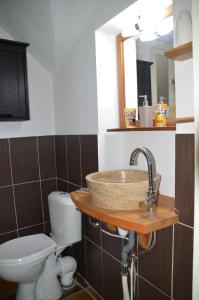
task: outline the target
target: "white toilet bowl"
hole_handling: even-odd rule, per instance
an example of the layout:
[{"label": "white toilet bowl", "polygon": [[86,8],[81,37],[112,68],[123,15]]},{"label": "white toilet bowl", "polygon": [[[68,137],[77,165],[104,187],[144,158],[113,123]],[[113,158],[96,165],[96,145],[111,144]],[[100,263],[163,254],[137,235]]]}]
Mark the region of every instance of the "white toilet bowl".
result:
[{"label": "white toilet bowl", "polygon": [[6,280],[13,282],[19,283],[16,300],[36,300],[35,295],[35,287],[38,279],[43,270],[45,261],[49,255],[55,251],[57,244],[50,238],[44,234],[35,234],[37,235],[32,235],[14,239],[0,245],[0,277]]},{"label": "white toilet bowl", "polygon": [[[60,298],[62,294],[62,289],[60,283],[64,286],[69,287],[73,282],[73,277],[77,264],[73,257],[61,257],[59,254],[68,246],[81,241],[82,236],[81,231],[81,213],[77,210],[68,193],[55,191],[48,196],[51,228],[51,238],[44,234],[31,235],[11,240],[1,245],[0,246],[0,277],[6,280],[19,283],[16,300],[56,300]],[[58,280],[59,275],[60,281]]]}]

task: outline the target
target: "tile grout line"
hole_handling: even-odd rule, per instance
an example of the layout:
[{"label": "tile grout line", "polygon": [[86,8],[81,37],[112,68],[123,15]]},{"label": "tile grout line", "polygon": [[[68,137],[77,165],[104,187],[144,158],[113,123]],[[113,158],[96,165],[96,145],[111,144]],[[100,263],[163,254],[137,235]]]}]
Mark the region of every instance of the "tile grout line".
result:
[{"label": "tile grout line", "polygon": [[[39,223],[37,223],[32,225],[19,228],[18,229],[18,231],[25,229],[31,228],[39,225],[47,224],[49,222],[47,221]],[[11,233],[17,231],[17,229],[15,230],[14,230],[2,233],[0,235],[1,236]]]},{"label": "tile grout line", "polygon": [[[85,234],[83,235],[84,237],[84,245],[85,253],[84,257],[85,261],[85,265],[86,277],[86,281],[87,279],[87,260],[86,251],[87,253],[86,248],[86,243],[87,243]],[[85,226],[85,221],[84,224]]]},{"label": "tile grout line", "polygon": [[94,245],[100,250],[102,250],[102,252],[106,253],[108,255],[112,258],[117,262],[121,264],[121,261],[119,260],[111,254],[101,247],[91,240],[86,236],[85,237],[86,241],[87,240]]},{"label": "tile grout line", "polygon": [[15,213],[16,225],[17,237],[19,237],[19,228],[18,219],[17,212],[16,203],[15,192],[14,187],[13,172],[12,164],[11,151],[10,139],[8,137],[8,144],[9,152],[10,168],[11,175],[12,189],[13,197],[14,207]]},{"label": "tile grout line", "polygon": [[171,297],[163,291],[149,281],[143,277],[139,275],[139,279],[140,278],[146,282],[151,286],[157,290],[162,294],[168,297],[168,299],[171,299]]},{"label": "tile grout line", "polygon": [[[43,198],[42,189],[41,180],[41,176],[40,161],[39,148],[38,137],[36,137],[37,152],[38,164],[39,177],[40,191],[40,198],[41,202],[42,210],[43,224],[44,222],[44,213]],[[44,233],[45,231],[45,223],[44,225]]]},{"label": "tile grout line", "polygon": [[173,228],[172,241],[172,263],[171,268],[172,266],[171,273],[171,297],[173,300],[173,288],[174,284],[173,286],[174,267],[174,249],[175,233],[174,226],[173,224]]},{"label": "tile grout line", "polygon": [[53,138],[54,150],[54,155],[55,169],[55,176],[56,186],[56,190],[58,190],[57,177],[57,166],[56,151],[56,141],[55,140],[56,136],[54,134]]},{"label": "tile grout line", "polygon": [[102,236],[101,225],[102,225],[100,220],[100,237],[101,251],[100,250],[101,254],[100,252],[101,258],[101,265],[102,269],[102,273],[101,277],[102,275],[101,281],[102,279],[101,286],[101,294],[103,298],[103,293],[104,295],[103,290],[104,289],[103,282],[104,271],[103,264],[103,255],[102,248],[103,250],[102,243]]},{"label": "tile grout line", "polygon": [[67,182],[66,180],[67,184],[67,191],[69,192],[68,175],[68,156],[67,158],[68,154],[67,151],[68,153],[68,148],[67,137],[68,136],[64,135],[65,148],[65,152],[66,164],[66,172]]},{"label": "tile grout line", "polygon": [[56,178],[61,181],[66,183],[71,184],[78,187],[79,188],[81,188],[81,186],[67,180],[62,179],[58,177]]},{"label": "tile grout line", "polygon": [[178,222],[179,225],[184,226],[191,229],[194,229],[194,227],[181,222]]},{"label": "tile grout line", "polygon": [[[39,180],[27,181],[28,182],[14,183],[9,185],[3,186],[0,187],[0,189],[3,188],[5,188],[15,186],[23,185],[33,183],[39,182],[40,180],[38,179]],[[50,180],[56,179],[56,177],[51,178],[41,179],[41,182],[42,182]]]},{"label": "tile grout line", "polygon": [[80,178],[81,182],[81,188],[83,185],[83,181],[82,166],[82,153],[81,138],[79,134],[78,136],[79,144],[79,148],[80,152],[79,150],[80,160],[80,172],[81,180]]},{"label": "tile grout line", "polygon": [[17,229],[14,230],[6,232],[0,234],[0,237],[5,235],[8,234],[15,232],[17,232]]},{"label": "tile grout line", "polygon": [[[88,293],[91,297],[93,300],[96,300],[95,296],[93,295],[92,294],[89,290],[89,288],[93,289],[93,287],[91,285],[89,286],[85,288],[84,287],[84,292],[85,290],[87,294]],[[103,299],[102,295],[100,295],[102,299],[103,300]]]}]

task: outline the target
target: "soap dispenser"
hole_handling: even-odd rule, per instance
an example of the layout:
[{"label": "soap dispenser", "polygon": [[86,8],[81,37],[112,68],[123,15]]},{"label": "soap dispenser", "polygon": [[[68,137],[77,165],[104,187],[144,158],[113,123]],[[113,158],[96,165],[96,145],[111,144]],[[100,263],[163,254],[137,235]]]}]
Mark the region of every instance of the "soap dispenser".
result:
[{"label": "soap dispenser", "polygon": [[139,97],[144,99],[143,102],[143,106],[140,106],[139,109],[140,125],[140,127],[152,127],[153,125],[153,107],[148,105],[148,102],[147,95],[140,95]]}]

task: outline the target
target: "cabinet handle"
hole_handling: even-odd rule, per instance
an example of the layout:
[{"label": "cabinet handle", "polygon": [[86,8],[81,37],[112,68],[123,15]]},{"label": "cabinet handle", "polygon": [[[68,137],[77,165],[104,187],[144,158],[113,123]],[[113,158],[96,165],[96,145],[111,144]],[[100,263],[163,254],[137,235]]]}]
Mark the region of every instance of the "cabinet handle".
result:
[{"label": "cabinet handle", "polygon": [[89,217],[89,221],[90,225],[94,227],[95,228],[99,228],[100,225],[98,221],[94,221],[94,219],[92,222],[91,217]]}]

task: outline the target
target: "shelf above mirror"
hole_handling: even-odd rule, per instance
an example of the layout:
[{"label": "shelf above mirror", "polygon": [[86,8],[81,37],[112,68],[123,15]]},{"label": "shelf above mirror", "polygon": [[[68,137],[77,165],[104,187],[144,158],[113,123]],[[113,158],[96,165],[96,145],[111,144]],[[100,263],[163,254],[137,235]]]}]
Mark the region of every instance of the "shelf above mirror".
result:
[{"label": "shelf above mirror", "polygon": [[188,43],[181,45],[175,48],[169,50],[165,52],[165,55],[167,58],[179,61],[183,61],[187,59],[192,58],[192,42],[188,42]]}]

